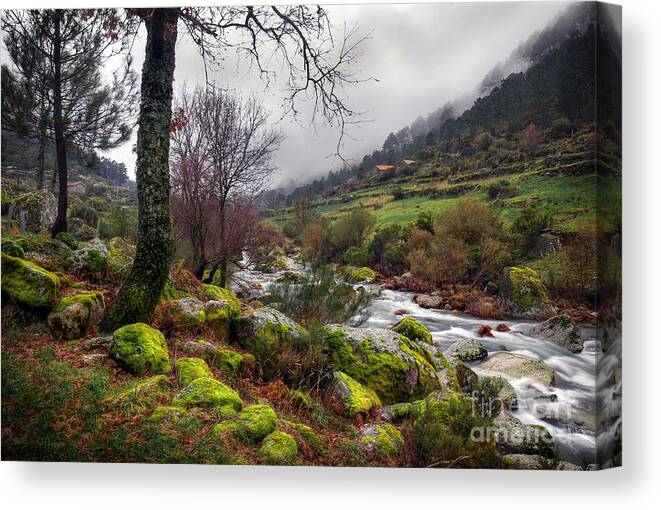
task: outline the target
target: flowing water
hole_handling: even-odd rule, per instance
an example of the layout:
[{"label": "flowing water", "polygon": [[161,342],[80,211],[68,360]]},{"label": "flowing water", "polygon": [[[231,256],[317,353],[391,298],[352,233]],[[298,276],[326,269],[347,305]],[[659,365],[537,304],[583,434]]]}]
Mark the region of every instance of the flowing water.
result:
[{"label": "flowing water", "polygon": [[[532,321],[492,321],[452,312],[422,308],[413,302],[414,293],[380,289],[379,285],[367,285],[369,291],[380,293],[370,306],[367,320],[361,327],[388,328],[399,319],[395,312],[401,309],[429,328],[432,333],[434,344],[444,350],[457,340],[464,338],[478,338],[490,355],[506,351],[542,360],[555,371],[553,384],[547,386],[532,378],[514,378],[501,374],[491,374],[479,368],[479,362],[471,365],[478,375],[503,375],[516,390],[519,406],[513,414],[524,423],[544,425],[553,437],[561,459],[577,464],[593,463],[595,459],[596,427],[596,400],[595,389],[597,360],[601,353],[601,346],[595,338],[594,328],[583,328],[584,348],[581,353],[574,354],[553,344],[527,336],[528,331],[537,323]],[[244,275],[247,281],[260,284],[264,293],[279,274],[252,273]],[[493,327],[493,337],[478,337],[476,329],[483,324]],[[510,328],[510,332],[496,332],[496,326],[504,322]],[[300,272],[300,267],[289,267]]]}]

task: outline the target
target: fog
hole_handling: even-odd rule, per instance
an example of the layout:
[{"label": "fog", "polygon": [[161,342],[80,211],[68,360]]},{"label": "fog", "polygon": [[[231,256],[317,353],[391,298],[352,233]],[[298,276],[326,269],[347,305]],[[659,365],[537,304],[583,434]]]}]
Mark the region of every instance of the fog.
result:
[{"label": "fog", "polygon": [[[444,104],[462,97],[472,99],[482,78],[495,64],[506,59],[518,44],[534,32],[541,29],[559,12],[567,6],[567,2],[512,3],[454,3],[434,4],[330,6],[326,9],[338,38],[346,27],[357,25],[360,36],[370,36],[363,42],[355,71],[366,81],[346,90],[347,99],[353,110],[363,112],[362,123],[350,127],[342,143],[340,155],[351,162],[380,147],[389,132],[395,131]],[[320,119],[310,125],[310,103],[302,107],[298,119],[283,115],[282,101],[285,91],[282,83],[274,81],[267,88],[245,57],[227,52],[219,68],[209,70],[209,82],[242,95],[257,95],[264,103],[286,138],[274,158],[280,172],[273,179],[273,186],[301,184],[341,167],[344,161],[335,154],[340,132],[337,128],[325,125]],[[175,89],[184,83],[203,85],[206,81],[204,64],[195,46],[180,26],[175,75]],[[135,178],[134,135],[130,142],[105,154],[126,164],[131,178]],[[132,49],[136,68],[140,70],[144,54],[144,33],[140,33]]]}]

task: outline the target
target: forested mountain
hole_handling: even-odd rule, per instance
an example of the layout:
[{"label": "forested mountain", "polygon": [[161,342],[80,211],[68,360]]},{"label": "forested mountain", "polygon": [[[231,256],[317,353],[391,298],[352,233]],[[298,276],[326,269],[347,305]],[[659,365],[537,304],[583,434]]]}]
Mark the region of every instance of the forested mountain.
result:
[{"label": "forested mountain", "polygon": [[[495,66],[480,84],[480,90],[488,93],[476,99],[471,107],[459,115],[452,103],[447,103],[426,117],[420,116],[410,125],[388,135],[382,148],[364,156],[360,164],[349,166],[295,189],[288,197],[289,203],[301,197],[319,194],[351,179],[361,178],[373,171],[375,165],[396,163],[405,159],[418,159],[421,155],[418,151],[443,141],[453,141],[452,150],[472,151],[471,143],[476,135],[483,132],[490,136],[503,136],[510,139],[517,132],[532,124],[540,128],[549,128],[555,119],[564,118],[579,124],[594,121],[595,79],[598,64],[598,79],[616,85],[604,88],[597,98],[600,112],[612,112],[617,118],[610,119],[617,125],[620,121],[621,84],[616,78],[621,72],[618,44],[614,40],[619,37],[607,16],[588,2],[572,6],[556,17],[543,31],[534,34],[516,48],[508,60]],[[595,63],[595,50],[599,46],[600,62]],[[521,69],[504,77],[504,72]],[[609,119],[601,119],[605,126]]]}]

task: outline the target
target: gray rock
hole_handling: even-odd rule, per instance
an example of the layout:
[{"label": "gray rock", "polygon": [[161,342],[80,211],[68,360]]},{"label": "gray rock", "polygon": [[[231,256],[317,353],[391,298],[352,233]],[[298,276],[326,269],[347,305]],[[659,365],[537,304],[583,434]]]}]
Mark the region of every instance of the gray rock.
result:
[{"label": "gray rock", "polygon": [[537,380],[545,385],[549,385],[553,382],[554,376],[554,372],[544,361],[519,354],[504,352],[499,352],[490,356],[475,367],[485,371],[497,373],[507,377],[516,378],[528,377]]},{"label": "gray rock", "polygon": [[479,360],[486,358],[488,354],[485,348],[477,339],[469,338],[457,340],[445,351],[445,354],[448,359],[452,358],[456,358],[462,361],[467,362]]},{"label": "gray rock", "polygon": [[90,354],[86,354],[81,357],[82,361],[87,365],[95,366],[103,364],[110,357],[106,354],[100,353],[94,353]]},{"label": "gray rock", "polygon": [[80,241],[88,241],[94,238],[96,234],[95,229],[90,226],[83,220],[79,218],[73,217],[67,220],[68,230],[74,238]]},{"label": "gray rock", "polygon": [[555,252],[560,249],[562,245],[559,237],[549,233],[541,233],[536,239],[531,254],[535,258],[542,258]]},{"label": "gray rock", "polygon": [[442,298],[437,296],[433,296],[424,294],[419,294],[413,297],[414,302],[418,304],[420,307],[428,309],[438,309],[442,308]]},{"label": "gray rock", "polygon": [[493,434],[493,439],[498,449],[509,454],[516,453],[540,455],[544,457],[552,457],[554,453],[554,444],[552,436],[544,426],[524,424],[519,419],[515,417],[506,409],[502,409],[493,421],[493,424],[496,429]]},{"label": "gray rock", "polygon": [[173,301],[174,313],[179,321],[188,325],[200,325],[204,324],[206,319],[205,308],[205,303],[194,297],[185,297]]},{"label": "gray rock", "polygon": [[506,464],[510,469],[531,470],[541,470],[548,469],[549,461],[544,457],[540,455],[518,454],[509,454],[502,457]]},{"label": "gray rock", "polygon": [[26,216],[26,222],[25,227],[28,232],[40,233],[49,231],[53,225],[55,221],[57,213],[57,199],[49,190],[42,190],[18,195],[13,202],[15,215],[18,219],[23,211]]},{"label": "gray rock", "polygon": [[551,318],[531,328],[528,334],[529,336],[555,344],[574,353],[581,352],[583,348],[583,340],[577,326],[567,314],[562,314]]},{"label": "gray rock", "polygon": [[109,348],[111,344],[113,337],[112,333],[111,335],[99,336],[88,340],[82,345],[82,349],[87,350],[93,350],[99,348]]}]

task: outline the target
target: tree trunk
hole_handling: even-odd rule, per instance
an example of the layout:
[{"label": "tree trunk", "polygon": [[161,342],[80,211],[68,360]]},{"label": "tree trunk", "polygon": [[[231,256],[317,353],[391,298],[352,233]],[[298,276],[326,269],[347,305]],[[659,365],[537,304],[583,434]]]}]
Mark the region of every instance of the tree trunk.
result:
[{"label": "tree trunk", "polygon": [[57,168],[59,183],[58,209],[56,219],[51,231],[53,238],[60,232],[66,232],[67,228],[67,221],[66,217],[68,204],[67,189],[67,170],[66,149],[63,120],[62,115],[62,82],[61,69],[62,65],[61,50],[61,20],[62,12],[55,10],[55,21],[53,45],[54,94],[53,99],[53,114],[56,150]]},{"label": "tree trunk", "polygon": [[170,213],[169,153],[176,37],[179,9],[154,9],[146,20],[147,36],[145,59],[142,71],[141,98],[137,144],[137,163],[136,172],[139,220],[136,256],[131,270],[106,315],[102,327],[107,332],[127,324],[139,322],[149,323],[168,279],[173,255],[173,234]]},{"label": "tree trunk", "polygon": [[37,183],[37,189],[41,191],[44,187],[45,165],[45,151],[47,142],[46,133],[46,112],[43,97],[42,101],[40,114],[39,139],[38,162]]},{"label": "tree trunk", "polygon": [[219,286],[223,288],[227,288],[227,274],[228,262],[227,260],[228,256],[227,252],[226,231],[226,197],[221,201],[220,208],[220,237],[221,241],[220,252],[220,260],[219,267],[220,271]]}]

